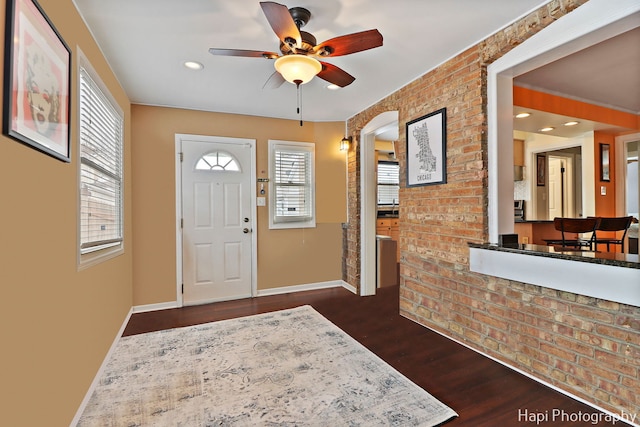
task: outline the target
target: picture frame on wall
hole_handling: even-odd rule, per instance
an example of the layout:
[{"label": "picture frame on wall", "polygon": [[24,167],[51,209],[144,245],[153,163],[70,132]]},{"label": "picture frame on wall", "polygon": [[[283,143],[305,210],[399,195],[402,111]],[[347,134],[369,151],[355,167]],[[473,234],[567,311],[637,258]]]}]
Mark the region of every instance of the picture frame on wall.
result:
[{"label": "picture frame on wall", "polygon": [[600,181],[605,182],[610,182],[610,145],[601,143],[599,144],[600,152]]},{"label": "picture frame on wall", "polygon": [[441,184],[446,184],[446,107],[438,110],[414,120],[407,122],[406,126],[407,156],[407,187]]},{"label": "picture frame on wall", "polygon": [[542,154],[538,154],[536,157],[536,182],[537,186],[545,186],[546,178],[546,156]]},{"label": "picture frame on wall", "polygon": [[3,134],[62,161],[70,163],[70,85],[71,51],[41,7],[35,0],[7,0],[5,46],[3,117]]}]

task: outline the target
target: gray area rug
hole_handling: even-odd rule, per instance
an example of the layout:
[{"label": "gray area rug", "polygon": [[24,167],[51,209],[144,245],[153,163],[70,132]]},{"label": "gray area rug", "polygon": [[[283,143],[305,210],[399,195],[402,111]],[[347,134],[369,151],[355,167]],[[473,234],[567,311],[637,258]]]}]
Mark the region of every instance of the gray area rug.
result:
[{"label": "gray area rug", "polygon": [[77,426],[376,426],[435,426],[457,416],[455,412],[409,380],[310,307],[304,306],[293,309],[188,327],[124,337],[120,339],[92,396]]}]

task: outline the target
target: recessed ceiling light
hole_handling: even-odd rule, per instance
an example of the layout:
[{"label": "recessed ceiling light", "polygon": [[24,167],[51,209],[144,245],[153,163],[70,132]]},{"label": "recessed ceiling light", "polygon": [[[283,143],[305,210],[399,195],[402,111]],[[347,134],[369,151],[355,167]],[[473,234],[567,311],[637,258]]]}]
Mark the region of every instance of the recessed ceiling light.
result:
[{"label": "recessed ceiling light", "polygon": [[203,64],[200,63],[195,61],[185,61],[184,64],[184,66],[190,69],[195,70],[200,70],[204,68]]},{"label": "recessed ceiling light", "polygon": [[574,126],[580,123],[577,121],[570,121],[565,123],[562,125],[567,126]]},{"label": "recessed ceiling light", "polygon": [[333,84],[331,84],[327,86],[327,89],[332,90],[336,90],[340,89],[340,86]]},{"label": "recessed ceiling light", "polygon": [[515,116],[517,118],[525,118],[530,116],[531,114],[527,112],[522,112],[524,113],[520,113]]},{"label": "recessed ceiling light", "polygon": [[542,132],[547,132],[551,131],[555,129],[554,127],[545,127],[538,130]]}]

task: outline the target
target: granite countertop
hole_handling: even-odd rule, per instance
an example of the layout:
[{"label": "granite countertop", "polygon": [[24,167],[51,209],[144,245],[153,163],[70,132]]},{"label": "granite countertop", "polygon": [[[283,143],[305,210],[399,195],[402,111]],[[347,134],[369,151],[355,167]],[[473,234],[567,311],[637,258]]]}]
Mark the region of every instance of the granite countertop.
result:
[{"label": "granite countertop", "polygon": [[563,259],[574,261],[594,263],[629,268],[640,269],[640,259],[639,255],[608,252],[582,251],[570,250],[560,250],[555,246],[521,244],[510,246],[502,246],[486,243],[480,244],[469,242],[468,246],[474,248],[500,251],[505,252],[518,253],[535,256]]}]

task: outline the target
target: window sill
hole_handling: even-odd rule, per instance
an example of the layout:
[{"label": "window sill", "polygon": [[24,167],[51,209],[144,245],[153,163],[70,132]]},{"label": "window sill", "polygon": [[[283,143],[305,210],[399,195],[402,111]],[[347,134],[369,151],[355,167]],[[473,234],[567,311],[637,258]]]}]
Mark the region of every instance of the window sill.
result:
[{"label": "window sill", "polygon": [[101,250],[90,252],[83,254],[79,255],[78,266],[78,270],[80,271],[108,260],[116,257],[124,253],[124,248],[122,243]]},{"label": "window sill", "polygon": [[554,289],[636,306],[640,306],[640,263],[638,255],[595,252],[555,252],[552,247],[533,245],[518,245],[514,247],[503,247],[491,244],[479,244],[469,243],[470,251],[470,271]]}]

